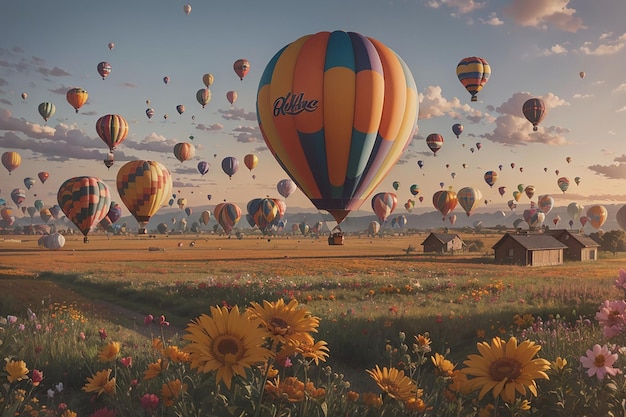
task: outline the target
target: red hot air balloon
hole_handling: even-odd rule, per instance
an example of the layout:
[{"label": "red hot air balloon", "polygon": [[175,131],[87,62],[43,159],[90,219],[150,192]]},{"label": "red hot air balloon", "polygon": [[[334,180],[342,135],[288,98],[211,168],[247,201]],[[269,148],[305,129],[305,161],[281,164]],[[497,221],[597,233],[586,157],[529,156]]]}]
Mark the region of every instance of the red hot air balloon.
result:
[{"label": "red hot air balloon", "polygon": [[250,64],[247,59],[239,59],[234,62],[233,67],[234,70],[241,80],[247,75],[250,69]]},{"label": "red hot air balloon", "polygon": [[266,143],[277,160],[303,192],[319,210],[328,210],[339,224],[351,211],[361,206],[395,164],[408,144],[415,129],[418,109],[417,88],[407,65],[390,49],[377,40],[352,32],[334,31],[304,36],[279,51],[270,61],[261,78],[257,95],[258,121]]},{"label": "red hot air balloon", "polygon": [[127,121],[121,116],[113,114],[109,114],[98,119],[96,123],[96,132],[109,148],[111,152],[116,149],[117,145],[123,142],[127,136],[129,130]]},{"label": "red hot air balloon", "polygon": [[429,134],[426,139],[427,146],[428,146],[435,156],[436,156],[437,151],[441,149],[442,146],[444,141],[443,137],[439,134],[433,133],[434,134]]},{"label": "red hot air balloon", "polygon": [[477,101],[477,93],[482,89],[489,79],[491,72],[491,68],[485,59],[478,57],[469,57],[461,60],[457,66],[456,70],[457,76],[459,80],[465,88],[471,95],[471,101]]},{"label": "red hot air balloon", "polygon": [[43,171],[38,173],[38,177],[40,180],[43,185],[49,177],[49,173]]},{"label": "red hot air balloon", "polygon": [[100,62],[97,66],[97,70],[99,74],[102,78],[104,80],[111,73],[112,69],[111,65],[107,62],[102,61],[104,62]]},{"label": "red hot air balloon", "polygon": [[528,121],[532,123],[533,127],[533,131],[537,131],[538,129],[537,125],[543,120],[546,114],[546,108],[544,103],[541,99],[537,98],[531,98],[524,103],[522,110],[524,115]]},{"label": "red hot air balloon", "polygon": [[433,193],[433,204],[436,209],[442,214],[444,223],[447,215],[454,210],[458,202],[457,196],[455,192],[451,190],[441,190]]}]

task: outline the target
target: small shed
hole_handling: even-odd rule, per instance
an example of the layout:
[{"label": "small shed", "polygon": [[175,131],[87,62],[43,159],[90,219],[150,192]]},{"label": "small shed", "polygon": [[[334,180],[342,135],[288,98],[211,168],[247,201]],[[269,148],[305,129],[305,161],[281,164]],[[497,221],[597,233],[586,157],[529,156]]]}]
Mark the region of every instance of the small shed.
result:
[{"label": "small shed", "polygon": [[421,243],[424,252],[448,253],[452,253],[455,251],[463,251],[466,245],[465,244],[458,234],[446,233],[430,233],[425,240]]},{"label": "small shed", "polygon": [[550,234],[536,233],[506,233],[493,247],[495,254],[495,259],[496,263],[513,264],[524,266],[535,266],[558,265],[563,263],[564,255],[564,251],[568,247]]},{"label": "small shed", "polygon": [[576,261],[580,261],[597,260],[598,256],[598,252],[600,245],[594,240],[588,236],[578,233],[573,233],[566,229],[557,229],[553,230],[548,230],[547,233],[553,236],[568,247],[564,252],[565,259]]}]

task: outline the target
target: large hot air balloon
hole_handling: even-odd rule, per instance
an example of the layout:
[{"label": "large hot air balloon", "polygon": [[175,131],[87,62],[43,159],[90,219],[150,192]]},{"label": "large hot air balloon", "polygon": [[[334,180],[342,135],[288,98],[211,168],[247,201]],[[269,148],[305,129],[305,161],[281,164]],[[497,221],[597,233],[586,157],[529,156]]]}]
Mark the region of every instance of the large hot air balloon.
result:
[{"label": "large hot air balloon", "polygon": [[14,151],[8,151],[3,153],[1,158],[3,166],[7,169],[11,176],[11,172],[18,168],[21,164],[22,159],[20,154]]},{"label": "large hot air balloon", "polygon": [[257,198],[248,202],[247,206],[247,210],[254,224],[263,232],[265,232],[267,228],[271,226],[274,221],[279,215],[279,208],[274,199],[268,198]]},{"label": "large hot air balloon", "polygon": [[229,91],[226,93],[226,97],[229,103],[232,105],[237,101],[238,95],[236,91]]},{"label": "large hot air balloon", "polygon": [[491,187],[494,185],[498,178],[498,173],[495,171],[490,171],[492,170],[485,172],[484,177],[484,181]]},{"label": "large hot air balloon", "polygon": [[222,160],[222,161],[221,165],[224,172],[232,179],[232,176],[237,172],[239,168],[239,164],[238,160],[234,157],[227,157]]},{"label": "large hot air balloon", "polygon": [[244,163],[247,168],[251,171],[257,166],[259,160],[257,155],[253,154],[248,154],[244,156]]},{"label": "large hot air balloon", "polygon": [[371,205],[374,212],[381,223],[385,222],[390,214],[395,210],[397,203],[397,196],[393,193],[388,193],[382,192],[373,196],[371,201]]},{"label": "large hot air balloon", "polygon": [[195,149],[194,145],[187,142],[181,142],[176,144],[175,145],[173,151],[174,155],[181,163],[188,160],[192,159],[195,155]]},{"label": "large hot air balloon", "polygon": [[97,70],[100,76],[101,76],[103,80],[111,73],[112,69],[111,65],[107,62],[102,61],[104,62],[100,62],[97,66]]},{"label": "large hot air balloon", "polygon": [[463,187],[457,192],[457,196],[458,204],[463,208],[467,215],[467,216],[471,216],[471,211],[477,207],[480,203],[482,199],[482,194],[480,190],[476,188],[472,187]]},{"label": "large hot air balloon", "polygon": [[203,89],[199,89],[196,94],[196,98],[199,104],[201,104],[203,109],[210,102],[212,93],[210,89],[209,88],[205,88]]},{"label": "large hot air balloon", "polygon": [[533,127],[533,131],[537,131],[538,129],[537,125],[542,121],[546,114],[546,108],[544,102],[539,98],[531,98],[524,103],[522,110],[524,115],[528,121],[532,123]]},{"label": "large hot air balloon", "polygon": [[49,118],[51,118],[54,114],[56,110],[56,108],[54,104],[47,102],[41,102],[38,107],[38,111],[42,118],[47,122]]},{"label": "large hot air balloon", "polygon": [[197,166],[197,168],[200,174],[203,176],[207,173],[208,173],[210,166],[208,162],[206,161],[200,161]]},{"label": "large hot air balloon", "polygon": [[127,122],[122,116],[114,114],[108,114],[98,119],[96,123],[96,131],[99,136],[109,148],[112,153],[115,148],[124,141],[128,134],[129,127]]},{"label": "large hot air balloon", "polygon": [[608,211],[604,206],[600,205],[594,205],[587,210],[586,216],[589,222],[595,229],[599,229],[605,222],[608,216]]},{"label": "large hot air balloon", "polygon": [[247,75],[250,69],[250,63],[245,59],[239,59],[234,62],[233,67],[234,70],[241,80]]},{"label": "large hot air balloon", "polygon": [[478,57],[469,57],[461,60],[457,66],[456,73],[459,80],[465,88],[471,95],[471,101],[477,101],[476,95],[484,86],[487,82],[491,74],[491,70],[490,66],[485,59]]},{"label": "large hot air balloon", "polygon": [[452,126],[452,130],[458,139],[464,129],[463,125],[459,123],[457,123]]},{"label": "large hot air balloon", "polygon": [[118,172],[116,181],[118,192],[122,201],[130,212],[138,222],[140,227],[139,234],[146,234],[146,226],[152,216],[158,211],[160,207],[166,204],[172,193],[172,179],[169,171],[159,162],[143,160],[135,160],[127,163],[121,167]]},{"label": "large hot air balloon", "polygon": [[279,51],[268,64],[261,78],[257,97],[258,121],[266,143],[280,164],[317,208],[329,211],[339,224],[353,210],[359,208],[398,160],[411,138],[415,127],[418,108],[417,91],[413,78],[407,66],[394,52],[378,41],[352,32],[334,31],[304,36]]},{"label": "large hot air balloon", "polygon": [[434,134],[429,134],[426,139],[426,143],[429,148],[433,153],[436,156],[437,151],[441,149],[442,146],[444,141],[443,137],[439,134],[433,133]]},{"label": "large hot air balloon", "polygon": [[210,73],[203,74],[202,81],[207,88],[208,88],[213,84],[214,80],[214,76]]},{"label": "large hot air balloon", "polygon": [[224,230],[229,235],[241,217],[241,210],[236,204],[224,202],[217,205],[214,209],[213,215],[216,220]]},{"label": "large hot air balloon", "polygon": [[88,94],[87,91],[81,88],[72,88],[66,92],[66,98],[69,104],[74,108],[76,113],[78,113],[79,109],[85,104],[88,98]]},{"label": "large hot air balloon", "polygon": [[297,185],[290,179],[281,179],[277,184],[277,190],[279,194],[285,198],[289,197],[291,194],[297,190]]},{"label": "large hot air balloon", "polygon": [[436,209],[442,214],[444,223],[447,215],[454,210],[458,202],[457,195],[455,192],[451,190],[442,190],[438,191],[433,194],[433,204]]},{"label": "large hot air balloon", "polygon": [[69,219],[74,223],[84,236],[84,243],[88,242],[87,236],[91,229],[96,227],[100,221],[104,219],[109,211],[111,200],[111,196],[110,191],[106,183],[95,177],[81,176],[83,177],[76,177],[66,180],[60,187],[57,194],[57,200],[59,205],[66,216]]},{"label": "large hot air balloon", "polygon": [[569,187],[570,181],[567,177],[561,177],[557,180],[557,184],[560,190],[564,193],[566,192]]}]

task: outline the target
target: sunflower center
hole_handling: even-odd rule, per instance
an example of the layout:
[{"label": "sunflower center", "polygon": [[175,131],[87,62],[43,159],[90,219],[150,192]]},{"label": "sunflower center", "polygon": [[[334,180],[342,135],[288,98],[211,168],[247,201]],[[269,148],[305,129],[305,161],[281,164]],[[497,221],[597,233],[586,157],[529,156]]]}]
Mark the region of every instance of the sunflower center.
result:
[{"label": "sunflower center", "polygon": [[243,349],[242,341],[238,339],[229,335],[222,335],[215,341],[213,350],[216,358],[224,363],[231,363],[241,356]]},{"label": "sunflower center", "polygon": [[514,380],[521,375],[521,364],[516,360],[512,358],[503,357],[496,360],[491,364],[489,369],[489,373],[493,380],[497,381],[501,381],[505,379],[510,380]]},{"label": "sunflower center", "polygon": [[290,328],[289,323],[288,323],[283,319],[279,317],[275,317],[270,321],[270,325],[272,326],[274,334],[283,335],[287,334],[290,330]]},{"label": "sunflower center", "polygon": [[605,357],[603,354],[599,354],[595,356],[594,363],[595,367],[603,367],[605,364]]}]

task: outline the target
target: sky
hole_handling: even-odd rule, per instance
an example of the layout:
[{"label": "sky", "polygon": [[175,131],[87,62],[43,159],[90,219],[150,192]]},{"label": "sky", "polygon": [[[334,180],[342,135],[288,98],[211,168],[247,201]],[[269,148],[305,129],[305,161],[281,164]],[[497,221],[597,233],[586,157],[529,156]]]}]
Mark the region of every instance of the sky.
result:
[{"label": "sky", "polygon": [[[94,2],[67,0],[56,2],[8,0],[1,5],[0,22],[0,152],[17,151],[22,157],[22,165],[10,174],[0,166],[0,196],[11,205],[10,190],[24,187],[23,179],[45,171],[51,175],[44,185],[38,181],[27,193],[26,206],[41,198],[47,208],[55,204],[58,187],[68,178],[85,175],[98,177],[110,186],[113,201],[120,201],[115,182],[117,169],[130,159],[158,160],[171,171],[177,198],[186,198],[189,207],[210,207],[225,200],[245,207],[250,199],[267,196],[280,198],[275,185],[287,176],[266,147],[258,126],[255,108],[259,79],[270,58],[284,46],[305,35],[332,30],[354,31],[383,42],[405,60],[416,82],[420,99],[417,129],[406,151],[374,192],[394,192],[398,199],[397,213],[404,212],[405,201],[425,197],[415,208],[433,211],[432,195],[443,187],[476,187],[486,200],[481,210],[505,210],[519,184],[535,186],[535,195],[550,194],[558,206],[626,203],[626,149],[623,136],[626,129],[626,34],[623,23],[626,7],[624,0],[320,0],[313,2],[289,0],[222,0],[204,1],[146,0]],[[476,55],[488,60],[493,74],[474,103],[455,75],[460,59]],[[103,165],[109,149],[95,132],[96,120],[106,114],[121,114],[129,123],[129,135],[115,152],[115,163],[109,170]],[[547,114],[536,133],[521,112],[523,102],[535,96],[546,102]],[[206,73],[214,74],[211,102],[203,109],[194,97]],[[77,114],[66,100],[66,92],[74,86],[86,89],[90,98]],[[287,210],[316,210],[300,190],[286,198]],[[179,142],[191,142],[196,149],[195,158],[181,163],[174,157],[173,148]],[[230,180],[221,168],[221,160],[230,155],[240,160],[240,169]],[[434,157],[424,139],[433,132],[444,136],[444,145]],[[249,60],[252,69],[242,81],[233,70],[233,61],[242,58]],[[46,123],[36,110],[41,102],[55,103],[56,113]],[[113,70],[104,81],[95,70],[100,61],[110,62]],[[252,172],[243,165],[244,154],[255,153],[260,161]],[[497,171],[500,177],[491,189],[484,180],[485,171]],[[557,185],[558,177],[568,177],[572,184],[564,194]],[[203,159],[211,164],[208,174],[201,176],[196,166]],[[461,122],[465,131],[456,139],[450,126]],[[227,91],[237,91],[238,99],[232,106],[226,99]],[[529,207],[531,200],[524,195],[517,204],[521,209]],[[408,190],[415,183],[421,192],[416,198]],[[147,119],[146,107],[154,108],[155,116]],[[175,109],[180,103],[186,107],[181,115]],[[185,4],[191,5],[189,16],[182,10]],[[397,191],[391,187],[394,181],[401,183]],[[372,213],[368,203],[360,210]],[[496,188],[506,186],[504,196]]]}]

